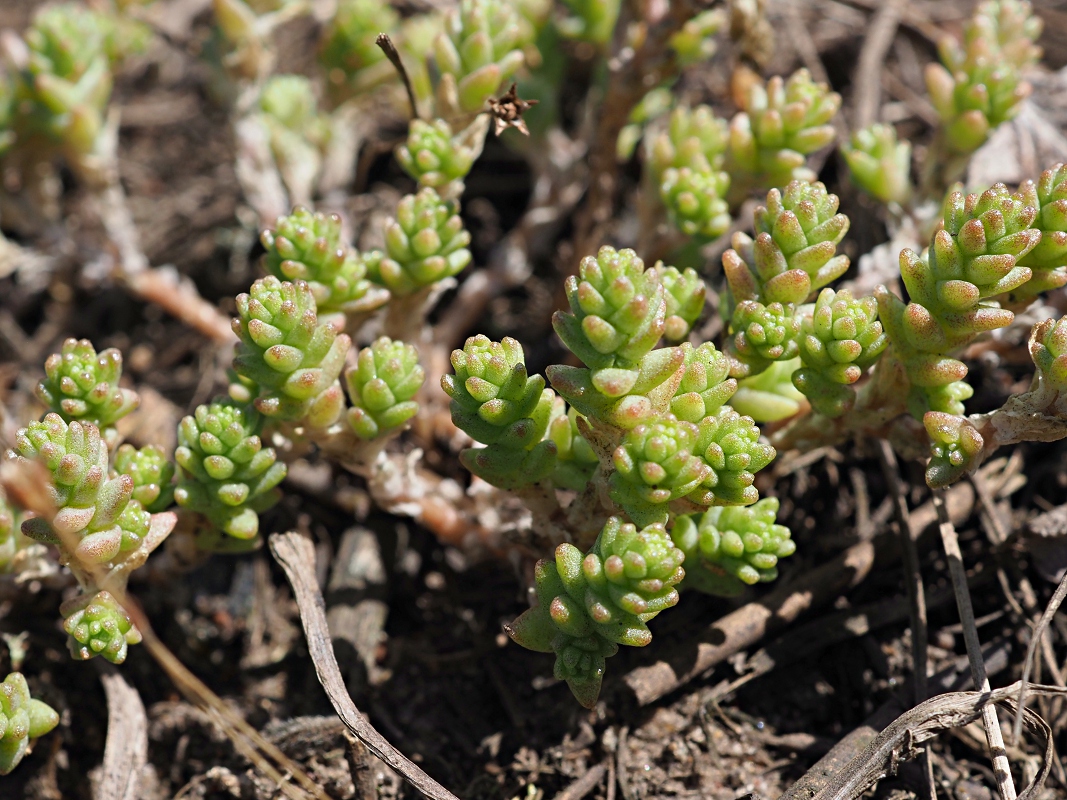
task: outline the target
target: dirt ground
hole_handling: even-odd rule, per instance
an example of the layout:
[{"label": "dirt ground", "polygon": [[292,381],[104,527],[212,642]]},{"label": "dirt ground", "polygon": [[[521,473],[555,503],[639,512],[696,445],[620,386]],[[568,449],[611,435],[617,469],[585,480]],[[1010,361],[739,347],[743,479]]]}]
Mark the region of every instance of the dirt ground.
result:
[{"label": "dirt ground", "polygon": [[[910,687],[911,641],[890,496],[873,446],[862,444],[781,459],[761,477],[760,490],[778,496],[799,548],[783,567],[779,585],[788,585],[863,539],[879,542],[877,566],[863,581],[761,642],[777,665],[761,676],[741,681],[762,658],[753,647],[647,706],[639,706],[623,679],[639,667],[667,657],[683,664],[695,656],[694,632],[769,591],[760,587],[732,601],[685,594],[679,609],[656,620],[650,652],[624,652],[612,659],[600,704],[586,712],[551,675],[551,657],[524,652],[502,635],[502,625],[527,607],[526,574],[506,560],[482,558],[441,543],[411,522],[375,511],[355,479],[310,464],[289,482],[284,502],[263,517],[264,530],[308,530],[317,543],[324,580],[329,559],[358,559],[367,547],[380,558],[383,574],[350,583],[335,575],[326,585],[330,613],[355,609],[385,622],[380,639],[339,641],[335,647],[354,702],[393,744],[464,800],[549,799],[597,769],[590,799],[777,797],[851,729]],[[373,756],[358,770],[309,659],[295,603],[281,571],[265,548],[244,556],[217,556],[178,576],[150,569],[130,586],[163,643],[235,711],[305,769],[333,797],[413,797],[415,792]],[[122,111],[121,168],[142,243],[152,265],[171,265],[227,313],[257,273],[260,246],[234,171],[234,147],[225,114],[208,97],[209,73],[198,58],[212,20],[204,3],[184,38],[163,37],[119,75],[115,100]],[[0,279],[0,401],[19,425],[36,413],[31,398],[44,358],[68,335],[124,350],[128,375],[145,396],[144,416],[132,440],[172,442],[176,419],[221,389],[227,352],[93,271],[92,236],[80,251],[25,240],[4,225],[4,233],[47,256],[32,275],[23,269]],[[1055,588],[1057,559],[1067,567],[1067,540],[1031,532],[1033,518],[1059,508],[1067,490],[1067,444],[1020,446],[985,479],[1009,539],[999,543],[973,494],[957,521],[983,643],[1000,650],[993,686],[1017,679],[1033,621]],[[108,717],[99,664],[71,661],[55,612],[70,587],[40,581],[0,587],[0,633],[30,632],[24,669],[37,695],[61,712],[61,724],[0,787],[0,797],[77,800],[92,797],[89,776],[102,760]],[[268,798],[281,796],[222,733],[213,718],[185,699],[144,648],[133,648],[122,671],[148,708],[150,775],[141,786],[144,798]],[[782,44],[767,72],[784,73],[816,56],[830,82],[847,100],[874,0],[771,3]],[[498,298],[461,334],[516,335],[528,345],[532,370],[563,358],[548,324],[566,254],[564,229],[538,262],[531,280]],[[492,140],[469,181],[463,208],[477,264],[522,215],[532,185],[522,156]],[[929,597],[930,668],[967,678],[964,644],[941,546],[929,534],[920,540],[921,570]],[[934,33],[958,30],[972,4],[912,0],[885,68],[901,86],[921,95],[915,66],[935,58]],[[981,728],[972,724],[931,745],[938,796],[982,800],[996,795]],[[1055,1],[1034,3],[1045,22],[1045,61],[1032,104],[1059,131],[1067,118],[1067,81],[1054,72],[1067,63],[1067,8]],[[350,192],[392,200],[409,185],[389,156],[404,120],[385,120]],[[844,252],[856,258],[887,237],[873,209],[845,182],[833,155],[819,173],[853,218]],[[985,353],[971,361],[976,394],[969,411],[991,409],[1028,382],[1028,364]],[[876,797],[905,797],[922,791],[920,763],[910,762],[877,786]],[[428,462],[460,476],[447,441],[414,432],[400,446],[426,449]],[[89,227],[82,192],[72,181],[62,196],[64,226]],[[905,464],[910,508],[931,511],[920,464]],[[0,4],[0,28],[22,29],[36,2],[7,0]],[[1067,748],[1067,707],[1041,703],[1059,748]],[[1036,771],[1041,751],[1026,743],[1011,752],[1019,781]],[[1067,797],[1061,768],[1054,770],[1041,797]],[[1067,625],[1054,625],[1054,653],[1067,659]],[[926,129],[920,112],[905,121],[919,137]],[[892,101],[907,115],[909,95],[902,89]],[[347,210],[355,215],[374,201],[361,198]],[[7,671],[11,656],[0,646],[0,670]],[[300,69],[299,29],[291,61]],[[867,625],[843,624],[866,613]]]}]

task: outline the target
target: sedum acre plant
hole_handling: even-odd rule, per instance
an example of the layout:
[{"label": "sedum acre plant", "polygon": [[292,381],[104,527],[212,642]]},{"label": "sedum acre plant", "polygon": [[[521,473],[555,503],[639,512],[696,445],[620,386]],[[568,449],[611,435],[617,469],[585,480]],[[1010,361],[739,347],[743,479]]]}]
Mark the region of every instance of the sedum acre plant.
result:
[{"label": "sedum acre plant", "polygon": [[25,676],[18,672],[12,672],[0,684],[0,775],[8,775],[27,754],[30,741],[51,732],[59,723],[59,714],[42,701],[32,698]]},{"label": "sedum acre plant", "polygon": [[[1026,2],[985,1],[926,76],[938,122],[929,147],[914,147],[887,124],[872,124],[844,135],[840,153],[854,183],[878,203],[890,233],[917,237],[899,252],[900,274],[870,292],[849,281],[848,218],[815,171],[836,136],[841,97],[804,70],[763,80],[736,70],[737,113],[728,121],[706,104],[680,104],[670,86],[709,54],[726,15],[713,8],[685,21],[671,3],[660,27],[618,23],[621,3],[567,0],[563,14],[536,0],[462,0],[447,11],[401,16],[388,4],[341,0],[323,28],[319,76],[276,75],[270,33],[304,4],[218,0],[215,17],[225,40],[242,170],[247,175],[255,129],[294,201],[319,198],[324,210],[274,205],[262,217],[263,275],[237,298],[229,390],[180,419],[173,454],[150,442],[123,443],[124,418],[139,406],[136,392],[122,385],[120,352],[71,339],[46,361],[37,393],[47,412],[18,431],[11,455],[46,483],[48,502],[27,510],[0,499],[0,571],[15,570],[28,542],[53,549],[80,587],[60,609],[73,658],[123,661],[142,636],[124,596],[128,579],[173,530],[205,551],[249,551],[274,524],[291,463],[322,459],[358,475],[379,507],[456,537],[518,507],[500,494],[509,491],[527,506],[516,524],[516,559],[535,552],[535,603],[506,628],[518,645],[555,656],[554,673],[584,706],[596,704],[609,658],[622,646],[648,646],[652,618],[678,603],[682,588],[728,597],[773,580],[796,548],[765,470],[779,451],[814,448],[856,437],[887,437],[903,453],[923,456],[931,487],[958,480],[1002,444],[1067,435],[1067,318],[1035,324],[1027,347],[1036,369],[1031,387],[992,412],[968,415],[967,348],[1010,323],[1044,293],[1067,285],[1067,167],[1059,164],[1017,187],[949,187],[996,126],[1019,112],[1040,26]],[[8,165],[63,154],[75,169],[89,171],[114,126],[108,104],[116,62],[137,47],[135,31],[104,11],[40,11],[25,38],[26,61],[0,75],[0,154]],[[621,106],[602,109],[602,141],[579,142],[553,121],[515,148],[531,167],[529,214],[499,248],[473,246],[462,201],[489,128],[528,130],[524,118],[564,96],[559,67],[536,48],[575,38],[575,59],[603,58],[617,42],[627,56],[589,69],[589,82]],[[558,361],[536,374],[517,338],[480,335],[468,323],[548,257],[537,241],[545,230],[574,226],[577,268],[565,278],[552,324]],[[340,214],[357,171],[322,185],[317,178],[359,155],[346,124],[395,111],[400,82],[406,83],[411,124],[388,145],[415,189],[385,211],[384,229],[353,247]],[[30,739],[55,725],[54,712],[30,699],[16,673],[0,686],[0,773],[15,766]],[[756,63],[768,24],[758,3],[731,6],[739,48]],[[433,305],[486,248],[493,266],[465,288],[437,331],[425,322]],[[419,461],[423,447],[447,439],[474,481],[470,491]],[[618,162],[634,160],[638,214],[615,208],[629,186],[613,184]],[[700,254],[732,228],[721,248],[722,280]],[[620,86],[634,63],[646,70],[639,90]],[[602,207],[569,216],[584,197],[601,194]],[[397,447],[396,438],[414,421],[417,436]],[[637,248],[597,246],[606,235]],[[579,175],[574,186],[558,186],[561,174]],[[708,305],[722,318],[702,323]]]}]

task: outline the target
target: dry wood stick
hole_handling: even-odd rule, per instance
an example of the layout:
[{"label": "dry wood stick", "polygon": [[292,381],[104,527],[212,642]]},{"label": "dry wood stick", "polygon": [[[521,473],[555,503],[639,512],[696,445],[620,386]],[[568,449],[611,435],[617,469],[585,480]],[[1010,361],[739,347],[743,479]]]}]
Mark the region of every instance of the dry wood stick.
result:
[{"label": "dry wood stick", "polygon": [[325,603],[315,575],[314,546],[310,539],[296,532],[273,534],[268,538],[271,551],[283,569],[293,589],[312,659],[319,679],[341,721],[376,755],[405,778],[417,789],[432,800],[459,800],[455,796],[390,744],[369,722],[356,707],[345,687],[329,635],[325,612]]},{"label": "dry wood stick", "polygon": [[927,653],[928,631],[925,593],[914,536],[911,530],[909,514],[895,456],[888,442],[883,439],[878,441],[878,454],[893,500],[905,573],[905,581],[910,610],[910,624],[912,635],[914,703],[920,703],[927,699]]},{"label": "dry wood stick", "polygon": [[885,56],[894,39],[901,17],[901,12],[906,0],[887,0],[875,13],[870,23],[859,55],[853,92],[854,104],[853,127],[857,129],[866,127],[877,121],[880,105],[881,76],[884,71]]},{"label": "dry wood stick", "polygon": [[108,710],[108,722],[105,748],[100,781],[94,789],[93,796],[99,800],[136,800],[140,797],[139,793],[143,770],[147,762],[148,740],[148,724],[145,708],[137,690],[128,684],[120,672],[110,665],[98,665],[102,673],[101,678],[107,700]]},{"label": "dry wood stick", "polygon": [[581,777],[577,779],[556,795],[554,800],[581,800],[598,785],[608,771],[606,763],[602,762],[592,767]]},{"label": "dry wood stick", "polygon": [[[979,691],[989,692],[990,685],[983,660],[957,534],[946,510],[941,491],[935,491],[933,497],[935,507],[938,513],[940,533],[945,554],[948,561],[951,579],[956,596],[966,646],[975,686]],[[1017,795],[1013,780],[995,707],[990,704],[982,708],[981,714],[993,764],[993,768],[1001,800],[1016,800]]]},{"label": "dry wood stick", "polygon": [[[778,800],[808,800],[836,780],[849,763],[865,750],[883,729],[907,709],[903,692],[899,691],[843,738],[782,795]],[[969,663],[965,659],[960,663],[954,664],[931,678],[930,683],[937,693],[966,689],[972,682],[969,675],[963,676],[960,671],[969,671]],[[994,674],[1007,668],[1009,664],[1010,642],[1005,640],[989,644],[983,654],[990,673]]]}]

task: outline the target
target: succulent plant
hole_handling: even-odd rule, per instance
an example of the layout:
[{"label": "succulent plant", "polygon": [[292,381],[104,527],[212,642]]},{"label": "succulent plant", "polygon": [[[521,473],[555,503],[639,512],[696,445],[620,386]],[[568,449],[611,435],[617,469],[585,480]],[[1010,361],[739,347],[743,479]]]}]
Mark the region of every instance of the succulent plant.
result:
[{"label": "succulent plant", "polygon": [[0,490],[0,573],[5,573],[11,570],[14,559],[22,543],[25,539],[21,533],[17,511]]},{"label": "succulent plant", "polygon": [[578,276],[569,276],[565,285],[571,313],[555,312],[553,325],[566,346],[592,370],[592,381],[597,390],[610,397],[618,397],[633,392],[640,392],[641,363],[665,331],[666,302],[658,271],[645,269],[644,262],[630,249],[618,251],[605,245],[595,257],[586,257],[580,264]]},{"label": "succulent plant", "polygon": [[74,659],[87,660],[98,655],[116,664],[122,664],[128,655],[128,646],[142,642],[142,637],[125,610],[108,591],[102,591],[92,595],[82,595],[64,603],[60,610],[64,618],[63,628],[68,635],[68,647]]},{"label": "succulent plant", "polygon": [[706,507],[713,505],[750,505],[758,499],[758,493],[753,484],[756,473],[768,465],[775,458],[776,452],[772,446],[760,441],[760,431],[753,419],[727,406],[706,417],[698,425],[698,435],[692,449],[710,467],[710,471],[700,486],[688,495],[687,499],[697,506]]},{"label": "succulent plant", "polygon": [[670,168],[665,171],[660,186],[660,197],[673,224],[685,235],[715,239],[730,228],[731,218],[728,205],[723,198],[729,185],[728,176],[722,171],[705,173],[684,167],[680,169]]},{"label": "succulent plant", "polygon": [[728,402],[738,388],[737,380],[729,376],[730,366],[728,358],[708,341],[696,347],[683,342],[685,372],[670,403],[671,412],[679,419],[697,424],[706,417],[713,415]]},{"label": "succulent plant", "polygon": [[803,367],[792,374],[792,380],[795,386],[806,395],[815,410],[829,417],[839,417],[854,407],[855,395],[851,387],[885,350],[889,340],[877,318],[878,306],[876,299],[870,296],[854,299],[848,289],[837,292],[826,287],[820,294],[811,315],[802,317],[800,352]]},{"label": "succulent plant", "polygon": [[108,348],[98,354],[89,340],[64,340],[60,353],[53,354],[45,362],[45,377],[36,388],[37,396],[54,412],[68,422],[76,420],[90,423],[102,429],[108,429],[139,405],[140,399],[134,391],[118,386],[122,370],[122,355],[116,348]]},{"label": "succulent plant", "polygon": [[396,147],[396,158],[405,172],[418,182],[419,188],[433,188],[444,199],[458,199],[463,192],[464,180],[471,169],[476,157],[474,149],[453,135],[452,129],[445,120],[437,119],[430,123],[415,118],[410,124],[407,142]]},{"label": "succulent plant", "polygon": [[434,41],[433,53],[441,78],[438,94],[439,113],[456,111],[470,113],[482,111],[485,103],[525,63],[523,48],[532,42],[534,32],[529,22],[519,13],[514,4],[503,0],[462,0],[446,17],[445,29]]},{"label": "succulent plant", "polygon": [[373,310],[385,302],[389,296],[367,279],[367,258],[378,258],[377,254],[364,256],[346,245],[342,238],[342,221],[337,214],[314,213],[302,207],[296,207],[291,215],[278,218],[274,228],[262,231],[261,241],[266,250],[263,261],[265,268],[280,281],[305,281],[314,298],[317,312],[322,320],[332,322],[342,320],[345,314],[357,314]]},{"label": "succulent plant", "polygon": [[731,323],[731,330],[735,332],[733,341],[737,357],[750,366],[753,372],[761,371],[775,361],[786,361],[796,357],[799,351],[798,339],[802,325],[792,305],[784,306],[776,301],[768,305],[745,299],[735,309]]},{"label": "succulent plant", "polygon": [[561,32],[566,36],[604,46],[609,42],[618,18],[621,4],[619,0],[564,0],[564,4],[571,14],[558,23]]},{"label": "succulent plant", "polygon": [[666,130],[651,139],[648,151],[648,163],[658,178],[669,168],[690,168],[703,173],[721,169],[728,143],[728,126],[725,120],[717,117],[712,108],[706,105],[699,105],[695,107],[678,106],[671,113]]},{"label": "succulent plant", "polygon": [[450,408],[454,424],[486,447],[462,450],[461,461],[470,471],[490,483],[506,489],[536,483],[550,475],[555,465],[556,445],[550,440],[544,440],[554,405],[554,393],[545,387],[544,377],[527,375],[521,344],[507,336],[499,344],[480,335],[468,339],[463,349],[453,351],[451,359],[455,374],[442,376],[442,387],[451,399]]},{"label": "succulent plant", "polygon": [[644,646],[652,639],[646,623],[661,611],[678,603],[677,585],[684,576],[682,552],[675,547],[661,524],[639,529],[613,516],[604,526],[588,555],[569,543],[557,546],[554,559],[539,561],[536,571],[537,604],[505,628],[512,639],[527,649],[556,653],[555,676],[566,682],[579,702],[591,709],[599,694],[607,658],[616,653],[619,645]]},{"label": "succulent plant", "polygon": [[893,127],[889,125],[874,124],[854,132],[848,141],[841,144],[841,151],[849,168],[851,179],[859,188],[883,203],[906,203],[910,198],[912,191],[910,179],[911,145],[907,140],[899,141]]},{"label": "succulent plant", "polygon": [[692,268],[687,268],[682,272],[671,266],[663,266],[661,262],[656,267],[660,281],[664,287],[664,297],[666,304],[666,316],[664,322],[664,337],[671,342],[679,342],[685,339],[703,311],[706,300],[707,286]]},{"label": "succulent plant", "polygon": [[574,491],[583,491],[587,488],[600,461],[596,453],[578,429],[577,420],[579,415],[574,408],[568,409],[562,398],[556,397],[553,404],[552,413],[546,436],[556,447],[556,465],[552,477],[553,481],[557,486]]},{"label": "succulent plant", "polygon": [[336,12],[327,27],[319,54],[320,61],[327,71],[327,77],[338,98],[368,90],[396,76],[394,69],[375,42],[381,32],[392,33],[398,29],[399,17],[391,5],[373,0],[339,0]]},{"label": "succulent plant", "polygon": [[128,444],[124,444],[115,452],[114,471],[118,474],[130,476],[133,482],[132,498],[138,502],[146,511],[153,513],[165,510],[172,504],[174,492],[172,481],[174,474],[174,466],[167,458],[163,449],[155,445],[150,445],[137,449]]},{"label": "succulent plant", "polygon": [[699,13],[687,21],[670,39],[670,45],[680,66],[684,67],[693,65],[709,59],[716,53],[716,47],[713,37],[721,30],[728,18],[724,8],[713,8]]},{"label": "succulent plant", "polygon": [[984,444],[984,439],[971,423],[965,419],[955,415],[938,411],[931,411],[924,414],[923,422],[931,441],[931,453],[926,472],[927,484],[934,488],[941,488],[955,481],[973,466],[976,458],[981,452]]},{"label": "succulent plant", "polygon": [[834,129],[830,123],[840,107],[841,98],[824,84],[814,82],[806,69],[800,69],[785,80],[777,76],[771,78],[766,85],[755,83],[750,87],[741,112],[731,120],[726,165],[731,178],[734,198],[743,198],[748,192],[783,185],[794,179],[814,180],[814,174],[806,166],[806,156],[830,144],[834,137]]},{"label": "succulent plant", "polygon": [[1052,387],[1059,391],[1067,391],[1067,317],[1062,317],[1058,320],[1049,320],[1035,328],[1034,335],[1031,345],[1031,353],[1038,375]]},{"label": "succulent plant", "polygon": [[926,87],[943,126],[944,141],[950,153],[969,154],[986,141],[992,129],[1015,116],[1021,103],[1030,93],[1030,87],[1021,77],[1021,70],[1035,62],[1041,51],[1033,44],[1041,30],[1041,20],[1031,14],[1030,3],[1014,0],[992,0],[981,4],[966,26],[962,44],[950,37],[943,39],[939,46],[942,65],[930,64],[926,70]]},{"label": "succulent plant", "polygon": [[346,372],[346,381],[352,406],[347,411],[348,422],[361,439],[371,440],[400,428],[418,412],[419,406],[415,398],[425,380],[425,372],[418,362],[418,352],[413,345],[381,337],[370,346],[359,350],[355,366]]},{"label": "succulent plant", "polygon": [[1057,164],[1042,173],[1037,181],[1026,181],[1019,188],[1019,196],[1025,204],[1038,210],[1032,226],[1041,232],[1041,238],[1030,251],[1017,260],[1018,265],[1031,268],[1032,276],[1028,281],[1012,291],[1009,298],[1017,303],[1028,304],[1041,293],[1055,289],[1067,284],[1067,165]]},{"label": "succulent plant", "polygon": [[28,751],[29,741],[51,732],[59,723],[59,714],[45,703],[31,697],[28,683],[20,672],[11,672],[0,685],[0,775],[7,775],[16,767]]},{"label": "succulent plant", "polygon": [[423,188],[418,194],[405,196],[398,205],[395,218],[389,220],[385,227],[386,255],[368,266],[371,279],[386,287],[396,296],[408,295],[460,272],[471,262],[471,254],[467,247],[471,238],[458,214],[455,203],[442,200],[433,188]]},{"label": "succulent plant", "polygon": [[281,496],[276,487],[286,476],[286,465],[278,461],[274,448],[264,448],[259,435],[261,419],[253,409],[230,400],[217,400],[210,404],[199,406],[193,415],[183,418],[178,429],[178,446],[174,456],[180,468],[175,499],[180,506],[201,514],[226,534],[240,540],[251,540],[257,535],[259,527],[258,514],[274,505]]},{"label": "succulent plant", "polygon": [[695,490],[710,476],[711,469],[693,450],[699,431],[693,423],[678,420],[672,415],[668,414],[657,418],[653,423],[639,425],[627,432],[622,444],[616,449],[613,458],[615,469],[610,481],[612,499],[637,524],[643,527],[654,523],[665,525],[669,517],[668,502],[682,498]]},{"label": "succulent plant", "polygon": [[962,382],[968,372],[964,365],[950,355],[982,332],[1004,327],[1012,321],[1013,313],[1000,307],[992,298],[1011,292],[1031,279],[1031,270],[1017,262],[1038,243],[1042,232],[1031,227],[1037,210],[999,184],[979,195],[955,191],[946,199],[944,228],[938,231],[927,253],[921,256],[906,248],[900,255],[900,268],[911,302],[906,304],[882,289],[878,294],[881,320],[913,386],[907,403],[912,414],[920,419],[927,410],[959,415],[963,410],[961,401],[972,394],[969,386]]},{"label": "succulent plant", "polygon": [[68,560],[84,567],[114,564],[123,555],[137,549],[147,533],[150,522],[147,514],[132,497],[134,482],[128,474],[109,477],[108,451],[98,429],[93,424],[74,421],[68,424],[58,414],[50,413],[40,422],[33,422],[16,434],[15,452],[23,458],[40,461],[50,472],[53,480],[52,495],[57,511],[51,519],[42,516],[32,517],[22,523],[23,534],[39,541],[57,546]]},{"label": "succulent plant", "polygon": [[674,544],[685,554],[686,578],[683,585],[714,595],[733,596],[740,593],[744,586],[774,580],[778,575],[777,562],[795,553],[795,544],[787,527],[774,523],[780,506],[777,498],[764,498],[749,507],[714,507],[699,515],[678,517],[670,532]]},{"label": "succulent plant", "polygon": [[238,317],[233,320],[233,329],[241,340],[233,362],[235,371],[255,384],[259,390],[254,402],[257,410],[265,416],[318,428],[327,428],[339,418],[344,407],[344,396],[338,379],[351,341],[331,324],[319,321],[314,296],[310,287],[305,281],[283,282],[272,275],[255,281],[248,294],[237,296]]},{"label": "succulent plant", "polygon": [[811,294],[843,275],[849,267],[849,258],[835,250],[849,229],[849,218],[838,212],[839,199],[818,182],[792,181],[781,191],[773,189],[767,194],[766,205],[757,207],[754,213],[755,241],[742,232],[733,236],[733,248],[723,255],[724,268],[734,300],[757,300],[764,303],[799,304],[805,302]]}]

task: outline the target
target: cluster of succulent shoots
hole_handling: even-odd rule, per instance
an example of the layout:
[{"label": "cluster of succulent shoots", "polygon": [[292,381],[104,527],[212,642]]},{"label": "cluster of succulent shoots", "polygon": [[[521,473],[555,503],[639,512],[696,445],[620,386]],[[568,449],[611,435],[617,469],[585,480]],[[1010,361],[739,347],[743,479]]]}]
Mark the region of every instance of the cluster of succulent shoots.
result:
[{"label": "cluster of succulent shoots", "polygon": [[[508,628],[513,638],[525,647],[556,654],[555,676],[566,681],[580,702],[591,706],[598,696],[606,659],[621,645],[645,645],[652,638],[645,623],[678,600],[677,586],[689,570],[685,585],[733,595],[746,585],[773,578],[776,561],[792,552],[787,529],[762,523],[766,514],[722,518],[729,546],[707,547],[690,559],[671,536],[691,516],[718,506],[748,507],[758,500],[753,478],[776,455],[752,420],[726,405],[737,388],[729,357],[711,343],[670,345],[663,342],[685,340],[703,308],[707,287],[695,273],[660,264],[648,268],[634,251],[605,248],[585,259],[566,285],[569,311],[556,313],[553,324],[562,342],[585,366],[550,365],[546,379],[528,374],[521,345],[508,337],[497,343],[476,335],[452,355],[454,374],[443,377],[455,424],[483,446],[463,450],[461,461],[479,478],[530,500],[535,526],[563,513],[573,542],[557,542],[554,561],[542,561],[537,568],[538,604]],[[579,492],[564,510],[557,503],[556,492]],[[753,568],[747,553],[761,554]],[[741,536],[741,552],[731,546]]]},{"label": "cluster of succulent shoots", "polygon": [[856,185],[878,201],[906,206],[915,201],[940,200],[943,190],[962,176],[971,155],[985,143],[998,125],[1015,117],[1032,88],[1025,80],[1025,71],[1039,61],[1042,50],[1035,44],[1043,25],[1026,0],[986,0],[978,5],[972,17],[965,23],[962,41],[947,35],[939,44],[941,64],[928,64],[925,77],[930,100],[939,120],[934,139],[927,156],[921,183],[914,187],[911,180],[911,144],[898,139],[892,125],[874,124],[856,131],[840,148]]},{"label": "cluster of succulent shoots", "polygon": [[112,87],[112,68],[127,57],[143,49],[150,38],[150,30],[104,2],[91,8],[74,2],[45,6],[36,14],[19,47],[11,51],[12,59],[0,67],[0,156],[9,155],[13,164],[26,164],[54,154],[62,154],[76,170],[90,169],[107,124],[107,107]]},{"label": "cluster of succulent shoots", "polygon": [[781,186],[794,179],[814,180],[815,175],[807,166],[807,156],[827,146],[835,139],[832,123],[842,99],[824,84],[814,82],[807,70],[800,69],[786,80],[774,76],[766,84],[754,83],[748,89],[742,108],[730,122],[716,116],[711,106],[677,107],[670,115],[665,131],[649,138],[646,155],[647,175],[658,188],[659,196],[672,222],[683,234],[713,240],[727,230],[732,222],[731,211],[753,192]]}]

